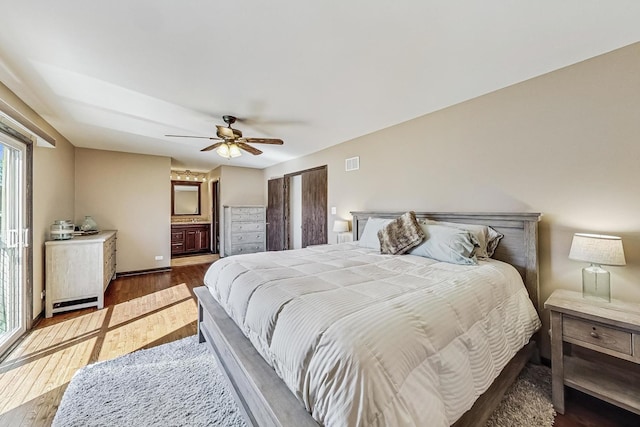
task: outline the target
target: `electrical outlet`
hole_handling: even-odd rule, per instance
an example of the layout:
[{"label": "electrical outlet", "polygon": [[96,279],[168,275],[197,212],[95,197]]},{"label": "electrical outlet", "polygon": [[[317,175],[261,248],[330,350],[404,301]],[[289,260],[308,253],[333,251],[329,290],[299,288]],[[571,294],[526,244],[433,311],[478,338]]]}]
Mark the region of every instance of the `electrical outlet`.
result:
[{"label": "electrical outlet", "polygon": [[337,214],[337,208],[335,207],[331,207],[331,214],[333,215]]},{"label": "electrical outlet", "polygon": [[158,261],[163,260],[164,257],[161,255],[157,255],[159,256],[155,256],[155,260]]}]

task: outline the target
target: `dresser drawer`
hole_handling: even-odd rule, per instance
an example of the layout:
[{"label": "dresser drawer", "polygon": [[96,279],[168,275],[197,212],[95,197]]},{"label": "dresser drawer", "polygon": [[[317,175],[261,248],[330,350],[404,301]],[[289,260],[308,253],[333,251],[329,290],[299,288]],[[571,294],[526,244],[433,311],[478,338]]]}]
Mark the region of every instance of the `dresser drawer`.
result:
[{"label": "dresser drawer", "polygon": [[264,243],[248,243],[235,245],[231,248],[230,255],[235,255],[239,254],[250,253],[261,252],[265,250]]},{"label": "dresser drawer", "polygon": [[232,234],[231,239],[232,244],[255,243],[262,243],[265,238],[264,232],[244,232],[242,233],[238,233]]},{"label": "dresser drawer", "polygon": [[237,215],[259,215],[263,213],[265,208],[261,207],[233,207],[231,212],[234,216]]},{"label": "dresser drawer", "polygon": [[259,231],[265,231],[265,222],[232,222],[231,229],[232,233],[240,232]]},{"label": "dresser drawer", "polygon": [[628,355],[632,354],[632,333],[605,326],[595,322],[573,318],[568,316],[564,316],[563,321],[563,336],[565,337],[584,342]]},{"label": "dresser drawer", "polygon": [[236,213],[234,212],[231,218],[231,222],[239,222],[237,221],[246,222],[257,222],[264,221],[264,218],[262,213]]}]

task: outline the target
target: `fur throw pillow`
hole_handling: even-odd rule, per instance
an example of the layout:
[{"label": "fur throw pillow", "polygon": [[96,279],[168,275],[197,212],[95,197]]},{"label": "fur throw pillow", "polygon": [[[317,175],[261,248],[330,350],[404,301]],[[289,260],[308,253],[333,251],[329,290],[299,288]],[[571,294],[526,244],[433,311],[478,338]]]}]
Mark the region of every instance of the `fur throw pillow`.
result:
[{"label": "fur throw pillow", "polygon": [[425,239],[425,235],[421,227],[417,221],[414,212],[410,211],[392,221],[378,232],[378,236],[380,243],[381,253],[397,255],[405,253],[421,243]]}]

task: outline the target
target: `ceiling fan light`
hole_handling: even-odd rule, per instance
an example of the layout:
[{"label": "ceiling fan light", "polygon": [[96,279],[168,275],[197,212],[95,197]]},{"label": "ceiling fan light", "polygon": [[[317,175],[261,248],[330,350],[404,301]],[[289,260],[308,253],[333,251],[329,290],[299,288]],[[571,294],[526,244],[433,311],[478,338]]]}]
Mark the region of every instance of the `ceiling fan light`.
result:
[{"label": "ceiling fan light", "polygon": [[240,156],[242,154],[239,147],[235,144],[231,144],[229,147],[229,153],[230,157],[234,158]]},{"label": "ceiling fan light", "polygon": [[228,159],[231,157],[230,152],[229,146],[226,144],[222,144],[216,151],[217,154],[224,158]]}]

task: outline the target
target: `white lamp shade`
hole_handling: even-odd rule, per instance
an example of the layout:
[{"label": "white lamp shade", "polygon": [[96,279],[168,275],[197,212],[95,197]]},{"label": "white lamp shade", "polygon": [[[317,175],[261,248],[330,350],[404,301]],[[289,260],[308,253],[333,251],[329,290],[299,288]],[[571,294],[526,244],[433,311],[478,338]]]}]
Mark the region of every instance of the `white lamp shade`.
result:
[{"label": "white lamp shade", "polygon": [[229,156],[233,158],[241,156],[242,153],[241,152],[240,148],[235,144],[231,144],[229,147]]},{"label": "white lamp shade", "polygon": [[229,146],[225,143],[226,144],[223,144],[216,150],[217,154],[224,158],[228,159],[231,157],[230,154]]},{"label": "white lamp shade", "polygon": [[621,266],[626,264],[621,238],[616,236],[612,236],[580,233],[575,233],[573,239],[569,256],[570,259],[587,262],[600,265],[606,265]]},{"label": "white lamp shade", "polygon": [[333,232],[339,233],[342,232],[348,232],[349,230],[349,226],[348,221],[344,220],[335,220],[333,227]]}]

